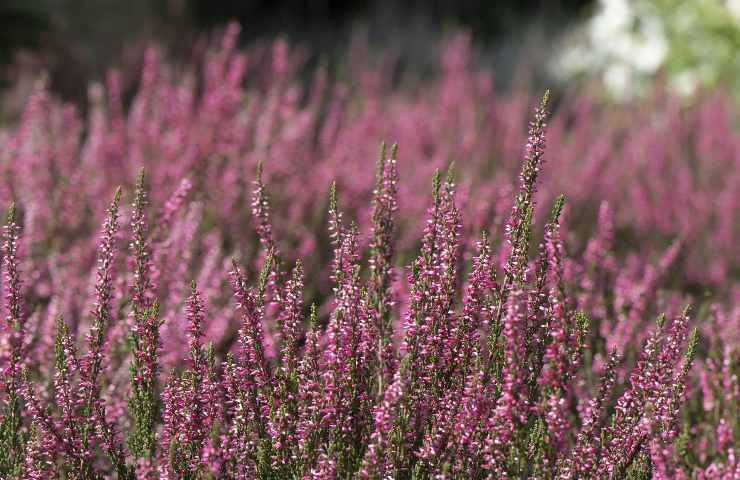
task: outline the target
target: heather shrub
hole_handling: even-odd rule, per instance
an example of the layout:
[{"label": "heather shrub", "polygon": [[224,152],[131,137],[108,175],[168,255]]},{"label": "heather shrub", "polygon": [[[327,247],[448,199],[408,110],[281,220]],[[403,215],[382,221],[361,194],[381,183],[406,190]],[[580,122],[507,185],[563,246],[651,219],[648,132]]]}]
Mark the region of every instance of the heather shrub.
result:
[{"label": "heather shrub", "polygon": [[[740,471],[736,450],[740,440],[737,258],[738,140],[725,104],[713,97],[685,113],[669,98],[656,97],[650,107],[609,112],[586,99],[563,97],[559,113],[548,126],[548,94],[538,105],[524,135],[528,96],[497,97],[484,74],[473,69],[465,37],[456,37],[443,56],[440,77],[417,91],[388,85],[384,71],[357,70],[358,93],[320,69],[307,90],[296,80],[301,55],[279,42],[267,51],[236,52],[233,25],[196,71],[179,74],[150,50],[134,100],[125,108],[119,75],[111,73],[105,89],[93,85],[88,119],[82,120],[71,105],[61,105],[39,84],[17,128],[0,132],[1,200],[9,203],[2,253],[3,324],[0,362],[3,367],[0,478],[738,478]],[[376,151],[380,138],[397,138],[398,144]]]}]

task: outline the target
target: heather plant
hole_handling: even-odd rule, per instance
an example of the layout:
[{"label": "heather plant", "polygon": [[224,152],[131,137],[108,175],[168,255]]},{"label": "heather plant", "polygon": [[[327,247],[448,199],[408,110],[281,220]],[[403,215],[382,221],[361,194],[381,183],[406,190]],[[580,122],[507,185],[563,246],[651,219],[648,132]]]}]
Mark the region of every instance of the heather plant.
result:
[{"label": "heather plant", "polygon": [[[383,86],[372,72],[361,72],[363,93],[355,97],[320,71],[307,93],[293,80],[300,60],[283,42],[248,59],[235,49],[237,30],[232,26],[204,62],[203,72],[179,77],[149,51],[135,99],[125,108],[119,75],[111,73],[106,88],[92,87],[90,117],[83,122],[70,106],[58,106],[42,84],[33,95],[17,129],[0,134],[1,200],[17,200],[7,216],[2,254],[3,323],[0,359],[3,367],[0,478],[738,478],[739,314],[736,305],[735,209],[737,136],[713,99],[687,113],[635,111],[608,115],[581,100],[560,108],[561,121],[549,119],[549,92],[536,107],[520,153],[518,124],[526,100],[498,98],[470,67],[469,51],[459,36],[444,55],[442,77],[428,88],[438,94],[437,103]],[[393,135],[400,143],[380,149],[374,180],[367,159],[376,156],[375,139]],[[627,177],[625,165],[605,161],[613,154],[643,176]],[[660,136],[669,129],[678,143],[665,147]],[[647,123],[643,129],[629,127],[636,118]]]}]

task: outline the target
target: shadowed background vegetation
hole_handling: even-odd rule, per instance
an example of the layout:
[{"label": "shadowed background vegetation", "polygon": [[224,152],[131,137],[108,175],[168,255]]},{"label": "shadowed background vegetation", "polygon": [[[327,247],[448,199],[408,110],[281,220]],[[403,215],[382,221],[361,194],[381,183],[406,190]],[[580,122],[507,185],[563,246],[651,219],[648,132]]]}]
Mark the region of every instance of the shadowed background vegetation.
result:
[{"label": "shadowed background vegetation", "polygon": [[102,78],[107,69],[114,66],[127,70],[142,63],[143,45],[155,43],[163,47],[174,57],[188,58],[199,39],[231,20],[237,20],[242,26],[241,43],[280,36],[306,47],[314,57],[329,61],[344,53],[352,37],[362,32],[369,43],[380,50],[391,46],[405,68],[429,69],[439,55],[436,46],[444,33],[462,28],[470,32],[476,45],[496,70],[498,83],[505,84],[523,63],[535,63],[548,53],[548,39],[558,35],[593,6],[590,0],[524,1],[491,2],[472,0],[458,2],[413,0],[407,1],[362,0],[358,1],[264,0],[237,1],[175,0],[5,0],[0,6],[0,82],[7,87],[25,75],[36,75],[42,70],[48,72],[52,89],[65,99],[85,102],[88,81]]}]

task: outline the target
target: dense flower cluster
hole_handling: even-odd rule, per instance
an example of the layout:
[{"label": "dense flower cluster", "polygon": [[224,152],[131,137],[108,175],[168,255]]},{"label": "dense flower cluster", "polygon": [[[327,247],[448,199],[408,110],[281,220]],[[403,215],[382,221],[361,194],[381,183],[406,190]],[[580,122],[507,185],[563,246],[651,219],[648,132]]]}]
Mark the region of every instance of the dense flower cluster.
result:
[{"label": "dense flower cluster", "polygon": [[[429,97],[386,85],[384,74],[363,68],[355,72],[359,96],[320,69],[306,91],[296,80],[301,58],[280,41],[266,51],[236,52],[237,28],[231,26],[198,72],[178,76],[149,50],[136,96],[125,109],[120,75],[111,73],[106,88],[92,87],[89,119],[82,123],[72,106],[58,105],[42,85],[35,91],[17,128],[0,132],[0,201],[11,203],[2,238],[3,325],[0,346],[0,478],[240,479],[607,478],[740,479],[740,322],[737,251],[740,142],[721,103],[714,99],[683,113],[668,100],[656,100],[657,114],[625,110],[608,114],[584,100],[574,100],[549,124],[549,92],[539,103],[523,139],[524,97],[497,97],[482,74],[471,69],[465,38],[456,38],[444,54],[441,77],[428,85]],[[401,146],[381,147],[374,180],[367,159],[375,156],[375,139],[394,136]],[[97,247],[89,241],[99,228]]]}]

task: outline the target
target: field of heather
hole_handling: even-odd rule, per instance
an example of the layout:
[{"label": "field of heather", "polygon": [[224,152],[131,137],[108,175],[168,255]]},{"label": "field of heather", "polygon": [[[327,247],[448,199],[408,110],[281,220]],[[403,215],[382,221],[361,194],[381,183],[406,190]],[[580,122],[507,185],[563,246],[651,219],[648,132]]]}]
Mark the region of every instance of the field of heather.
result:
[{"label": "field of heather", "polygon": [[351,60],[340,76],[306,63],[304,52],[280,40],[269,45],[237,47],[238,27],[231,25],[196,62],[175,65],[162,50],[148,49],[134,94],[123,91],[122,72],[112,71],[103,82],[90,84],[88,108],[60,101],[43,80],[37,82],[18,120],[0,125],[0,207],[7,209],[1,249],[0,408],[0,479],[663,479],[740,480],[740,129],[736,103],[715,89],[689,103],[660,89],[640,101],[611,104],[585,90],[498,92],[490,73],[473,61],[469,37],[461,34],[447,40],[431,77],[395,79],[390,66]]}]

